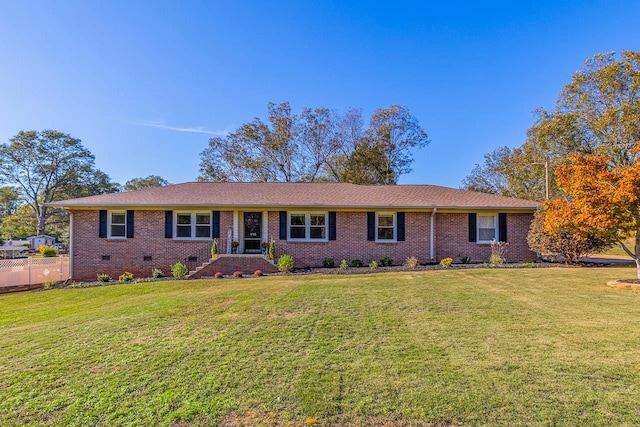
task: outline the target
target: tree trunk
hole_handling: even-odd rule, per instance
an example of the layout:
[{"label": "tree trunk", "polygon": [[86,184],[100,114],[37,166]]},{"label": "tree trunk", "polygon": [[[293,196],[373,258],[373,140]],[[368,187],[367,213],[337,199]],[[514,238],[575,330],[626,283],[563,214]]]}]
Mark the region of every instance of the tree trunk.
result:
[{"label": "tree trunk", "polygon": [[635,252],[633,257],[636,263],[637,271],[637,278],[640,279],[640,230],[636,230],[635,249],[634,253]]},{"label": "tree trunk", "polygon": [[46,213],[47,207],[43,205],[40,209],[37,220],[38,220],[37,228],[36,233],[37,235],[41,235],[45,234],[46,217]]}]

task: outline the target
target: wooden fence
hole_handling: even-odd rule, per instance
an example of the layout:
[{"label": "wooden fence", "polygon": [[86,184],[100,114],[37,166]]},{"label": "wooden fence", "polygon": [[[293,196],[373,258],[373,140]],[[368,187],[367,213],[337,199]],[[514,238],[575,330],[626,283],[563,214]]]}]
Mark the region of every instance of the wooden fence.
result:
[{"label": "wooden fence", "polygon": [[41,284],[48,282],[58,282],[66,280],[69,276],[69,256],[59,256],[57,257],[39,258],[5,259],[0,259],[0,287],[7,286],[11,286]]}]

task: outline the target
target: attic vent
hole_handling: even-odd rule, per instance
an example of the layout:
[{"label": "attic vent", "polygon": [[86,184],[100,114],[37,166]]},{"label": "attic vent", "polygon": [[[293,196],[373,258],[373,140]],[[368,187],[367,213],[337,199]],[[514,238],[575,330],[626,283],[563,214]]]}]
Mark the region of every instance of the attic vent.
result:
[{"label": "attic vent", "polygon": [[108,255],[103,255],[102,257],[102,261],[110,261],[110,256]]}]

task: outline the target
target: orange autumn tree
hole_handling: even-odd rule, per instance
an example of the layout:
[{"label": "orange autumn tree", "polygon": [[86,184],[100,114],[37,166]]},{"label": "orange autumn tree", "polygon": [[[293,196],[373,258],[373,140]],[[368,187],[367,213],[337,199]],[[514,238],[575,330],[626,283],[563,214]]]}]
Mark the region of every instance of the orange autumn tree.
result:
[{"label": "orange autumn tree", "polygon": [[[546,232],[554,235],[569,232],[580,238],[586,239],[590,236],[620,245],[626,253],[635,260],[640,280],[640,163],[637,158],[640,153],[640,143],[630,153],[630,161],[626,164],[618,164],[610,157],[598,154],[582,155],[574,154],[569,156],[569,163],[556,170],[557,183],[569,196],[569,200],[555,200],[544,203],[545,214],[544,227]],[[635,237],[635,244],[632,249],[624,241],[630,237]]]}]

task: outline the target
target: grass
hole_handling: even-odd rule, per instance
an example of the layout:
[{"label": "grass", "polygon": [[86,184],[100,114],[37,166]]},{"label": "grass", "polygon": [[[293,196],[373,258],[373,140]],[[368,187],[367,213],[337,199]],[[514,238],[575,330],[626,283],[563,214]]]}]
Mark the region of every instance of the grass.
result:
[{"label": "grass", "polygon": [[323,275],[266,277],[257,279],[177,281],[6,295],[0,296],[0,425],[144,426],[233,425],[640,425],[640,292],[605,287],[606,280],[635,277],[635,269],[547,269],[475,269],[336,276]]},{"label": "grass", "polygon": [[[629,255],[623,250],[621,246],[617,244],[602,253],[603,255],[628,257]],[[635,239],[627,239],[625,242],[628,248],[633,251],[635,243]]]}]

